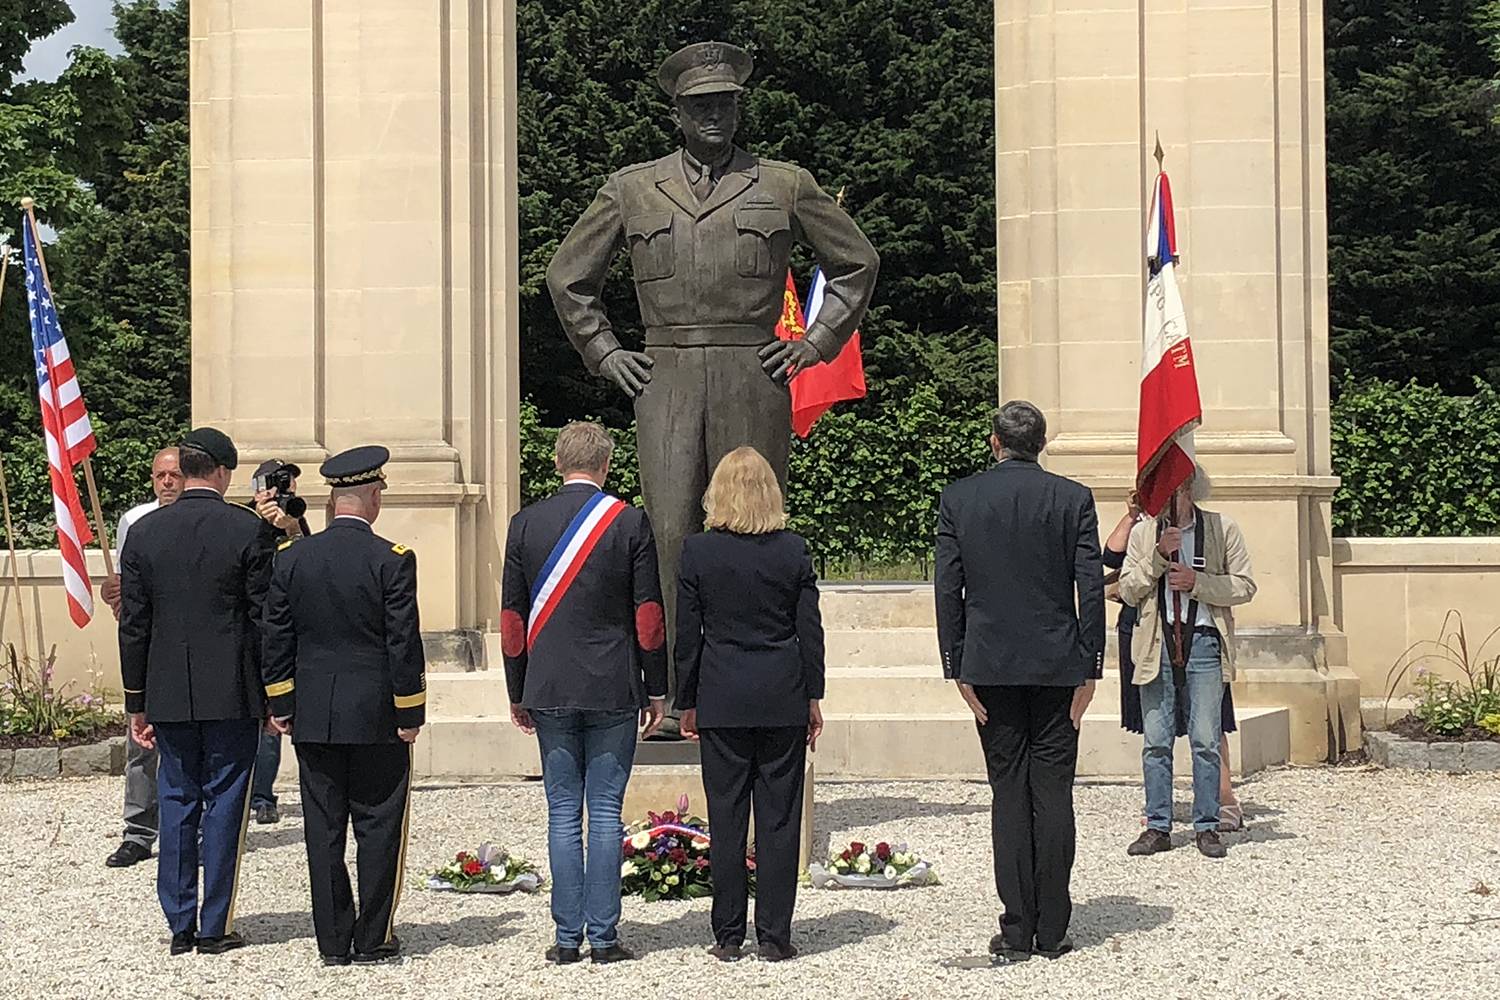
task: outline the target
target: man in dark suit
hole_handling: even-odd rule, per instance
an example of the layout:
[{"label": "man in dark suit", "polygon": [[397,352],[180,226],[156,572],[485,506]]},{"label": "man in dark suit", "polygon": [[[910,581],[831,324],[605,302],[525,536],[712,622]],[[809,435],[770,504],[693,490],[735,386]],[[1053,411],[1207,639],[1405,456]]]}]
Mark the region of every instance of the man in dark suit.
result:
[{"label": "man in dark suit", "polygon": [[[159,749],[160,842],[157,892],[172,933],[171,953],[223,953],[245,943],[232,928],[247,818],[250,775],[264,713],[259,631],[272,554],[259,517],[245,507],[223,501],[238,457],[230,438],[213,428],[199,428],[188,434],[179,450],[184,489],[178,501],[136,524],[121,554],[119,642],[126,704],[133,740],[145,749]],[[203,893],[199,911],[200,829]]]},{"label": "man in dark suit", "polygon": [[[373,534],[372,525],[380,512],[387,448],[367,445],[331,457],[319,470],[332,488],[330,524],[322,533],[281,543],[267,599],[265,643],[266,689],[274,727],[291,735],[298,758],[316,938],[325,965],[369,964],[398,957],[400,946],[394,932],[394,914],[400,896],[410,808],[411,748],[425,720],[425,662],[418,618],[416,556],[410,549]],[[355,830],[360,903],[357,917],[344,858],[350,818]]]},{"label": "man in dark suit", "polygon": [[1085,486],[1042,469],[1036,461],[1047,440],[1045,418],[1033,404],[1012,400],[996,413],[990,444],[999,462],[994,468],[951,485],[942,495],[936,544],[935,579],[939,640],[945,678],[954,680],[976,719],[993,795],[992,830],[996,886],[1005,911],[990,947],[998,962],[1020,961],[1036,953],[1055,958],[1073,947],[1066,934],[1071,915],[1069,881],[1076,847],[1072,795],[1081,720],[1102,671],[1105,633],[1102,567],[1093,495]]},{"label": "man in dark suit", "polygon": [[[549,848],[555,942],[545,956],[557,965],[579,962],[585,934],[596,965],[635,957],[617,940],[620,913],[621,809],[637,743],[637,721],[649,737],[662,722],[667,684],[664,620],[654,538],[646,514],[603,492],[614,444],[605,429],[593,423],[573,423],[559,432],[555,465],[564,482],[559,492],[518,512],[509,525],[503,569],[501,635],[513,722],[524,732],[538,737],[549,810]],[[589,823],[587,861],[582,844],[582,818],[586,798]]]}]

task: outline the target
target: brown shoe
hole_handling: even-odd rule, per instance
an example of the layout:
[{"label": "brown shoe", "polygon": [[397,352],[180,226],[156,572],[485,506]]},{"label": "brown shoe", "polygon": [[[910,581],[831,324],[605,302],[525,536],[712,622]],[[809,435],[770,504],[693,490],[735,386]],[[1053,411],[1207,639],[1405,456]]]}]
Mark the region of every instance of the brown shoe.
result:
[{"label": "brown shoe", "polygon": [[1197,832],[1196,843],[1201,854],[1208,858],[1215,859],[1224,859],[1227,855],[1227,850],[1218,832],[1211,830]]},{"label": "brown shoe", "polygon": [[1128,847],[1127,854],[1131,856],[1147,856],[1168,851],[1172,846],[1169,834],[1149,827]]}]

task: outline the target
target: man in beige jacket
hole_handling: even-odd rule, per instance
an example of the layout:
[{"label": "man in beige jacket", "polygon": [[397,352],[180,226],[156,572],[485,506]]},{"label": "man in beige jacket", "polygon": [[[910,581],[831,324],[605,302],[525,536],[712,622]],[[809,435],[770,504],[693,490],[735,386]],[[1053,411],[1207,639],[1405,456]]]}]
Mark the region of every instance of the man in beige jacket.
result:
[{"label": "man in beige jacket", "polygon": [[1119,583],[1120,597],[1139,611],[1132,646],[1145,730],[1143,757],[1147,828],[1127,851],[1134,856],[1155,854],[1171,848],[1173,747],[1177,699],[1186,699],[1193,777],[1193,821],[1199,851],[1209,858],[1222,858],[1227,853],[1218,833],[1222,687],[1234,678],[1234,622],[1231,607],[1251,601],[1256,591],[1249,556],[1239,527],[1229,516],[1200,509],[1196,503],[1208,497],[1209,479],[1199,466],[1172,498],[1175,517],[1142,521],[1132,530]]}]

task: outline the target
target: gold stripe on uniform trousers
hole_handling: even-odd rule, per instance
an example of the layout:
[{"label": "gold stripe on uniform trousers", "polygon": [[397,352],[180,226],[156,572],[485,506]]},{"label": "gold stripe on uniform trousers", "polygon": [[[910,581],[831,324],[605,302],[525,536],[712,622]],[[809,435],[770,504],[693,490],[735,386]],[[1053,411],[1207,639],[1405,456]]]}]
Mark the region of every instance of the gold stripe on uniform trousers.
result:
[{"label": "gold stripe on uniform trousers", "polygon": [[394,704],[396,709],[409,709],[424,706],[426,701],[426,692],[422,691],[412,695],[394,695]]},{"label": "gold stripe on uniform trousers", "polygon": [[232,932],[240,880],[240,872],[245,850],[248,826],[251,810],[250,806],[252,797],[250,785],[253,779],[253,767],[252,773],[247,782],[240,837],[238,842],[234,876],[232,886],[230,904],[228,909],[224,933],[226,935]]},{"label": "gold stripe on uniform trousers", "polygon": [[411,789],[414,770],[414,744],[408,744],[409,760],[406,795],[401,835],[401,844],[398,855],[396,879],[385,944],[389,945],[394,937],[394,928],[396,913],[401,897],[404,881],[404,865],[408,840],[411,805]]},{"label": "gold stripe on uniform trousers", "polygon": [[274,683],[265,686],[265,692],[267,697],[273,698],[281,696],[294,691],[294,678]]}]

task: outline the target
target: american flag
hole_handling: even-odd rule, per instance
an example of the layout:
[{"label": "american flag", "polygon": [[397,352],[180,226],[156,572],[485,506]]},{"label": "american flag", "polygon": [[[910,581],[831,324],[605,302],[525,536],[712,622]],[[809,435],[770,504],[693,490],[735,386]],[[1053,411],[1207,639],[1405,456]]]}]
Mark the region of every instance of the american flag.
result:
[{"label": "american flag", "polygon": [[95,450],[96,441],[41,261],[34,224],[28,214],[22,221],[27,294],[44,436],[47,450],[57,532],[70,615],[80,629],[92,619],[93,601],[83,548],[93,539],[74,477],[74,467]]}]

